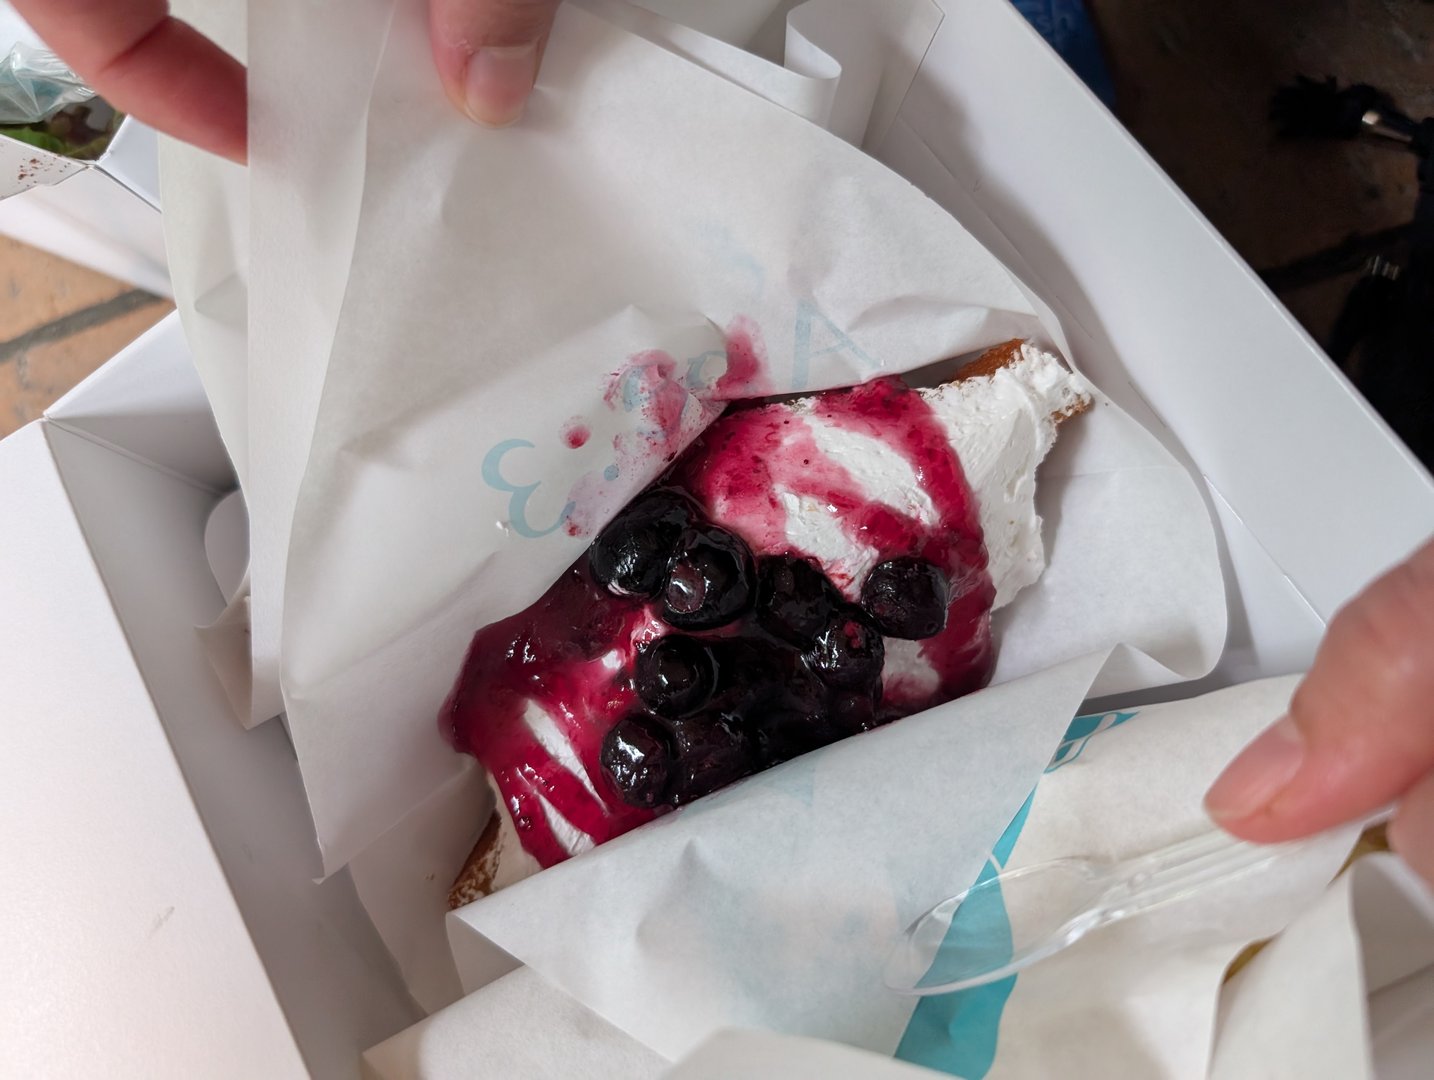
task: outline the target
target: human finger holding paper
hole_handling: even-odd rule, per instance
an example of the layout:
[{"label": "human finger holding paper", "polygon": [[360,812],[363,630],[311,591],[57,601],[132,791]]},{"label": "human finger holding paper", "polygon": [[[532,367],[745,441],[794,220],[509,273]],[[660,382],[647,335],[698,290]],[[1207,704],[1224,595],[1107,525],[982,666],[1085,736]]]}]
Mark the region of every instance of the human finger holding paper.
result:
[{"label": "human finger holding paper", "polygon": [[1400,804],[1390,832],[1391,842],[1417,872],[1434,884],[1434,544],[1433,540],[1373,584],[1333,618],[1309,674],[1296,692],[1289,713],[1238,756],[1210,791],[1206,805],[1214,818],[1235,834],[1254,841],[1279,842],[1310,834],[1373,812],[1392,801]]},{"label": "human finger holding paper", "polygon": [[14,0],[14,6],[44,40],[98,93],[119,111],[130,113],[170,135],[240,162],[246,157],[247,133],[246,77],[243,65],[191,27],[170,16],[166,0]]},{"label": "human finger holding paper", "polygon": [[446,92],[455,105],[478,124],[502,128],[518,120],[535,80],[539,62],[558,7],[558,0],[430,0],[430,27],[434,57]]},{"label": "human finger holding paper", "polygon": [[[16,9],[66,62],[112,105],[175,137],[238,162],[247,155],[247,105],[244,66],[191,27],[171,16],[167,0],[14,0]],[[501,128],[516,121],[533,86],[540,59],[559,0],[431,0],[431,29],[435,62],[446,92],[458,108],[478,123]]]}]

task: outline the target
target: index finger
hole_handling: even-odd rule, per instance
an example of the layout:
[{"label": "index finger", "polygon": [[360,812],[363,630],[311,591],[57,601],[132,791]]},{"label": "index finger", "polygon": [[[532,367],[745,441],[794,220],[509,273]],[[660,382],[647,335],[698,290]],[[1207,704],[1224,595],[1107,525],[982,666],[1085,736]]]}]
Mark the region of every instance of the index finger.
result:
[{"label": "index finger", "polygon": [[1384,575],[1333,618],[1309,672],[1296,691],[1287,716],[1257,739],[1229,766],[1207,797],[1207,809],[1230,831],[1246,839],[1269,843],[1308,835],[1368,814],[1402,796],[1423,776],[1434,774],[1434,575],[1434,542],[1428,543],[1404,563]]},{"label": "index finger", "polygon": [[15,8],[87,84],[116,108],[178,138],[237,161],[245,159],[247,140],[247,106],[245,72],[241,64],[191,27],[170,16],[167,0],[13,0]]}]

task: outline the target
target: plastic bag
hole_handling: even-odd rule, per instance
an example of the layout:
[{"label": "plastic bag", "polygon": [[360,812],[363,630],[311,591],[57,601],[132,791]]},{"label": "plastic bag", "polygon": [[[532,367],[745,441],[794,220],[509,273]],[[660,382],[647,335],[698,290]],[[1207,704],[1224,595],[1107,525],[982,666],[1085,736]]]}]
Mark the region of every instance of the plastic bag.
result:
[{"label": "plastic bag", "polygon": [[0,62],[0,125],[20,125],[42,123],[68,107],[90,100],[95,95],[59,58],[49,51],[19,42]]}]

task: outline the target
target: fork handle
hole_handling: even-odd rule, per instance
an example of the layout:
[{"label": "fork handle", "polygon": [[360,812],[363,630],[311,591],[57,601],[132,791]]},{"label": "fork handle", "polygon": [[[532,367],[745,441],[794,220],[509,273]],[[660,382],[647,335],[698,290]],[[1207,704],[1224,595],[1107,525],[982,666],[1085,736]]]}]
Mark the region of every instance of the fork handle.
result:
[{"label": "fork handle", "polygon": [[[1279,844],[1262,845],[1239,840],[1219,830],[1199,834],[1147,855],[1124,861],[1111,869],[1110,874],[1117,881],[1106,897],[1106,919],[1123,918],[1181,897],[1204,887],[1261,867],[1309,847],[1323,838],[1324,834]],[[1385,807],[1358,824],[1359,831],[1389,819],[1394,808]]]}]

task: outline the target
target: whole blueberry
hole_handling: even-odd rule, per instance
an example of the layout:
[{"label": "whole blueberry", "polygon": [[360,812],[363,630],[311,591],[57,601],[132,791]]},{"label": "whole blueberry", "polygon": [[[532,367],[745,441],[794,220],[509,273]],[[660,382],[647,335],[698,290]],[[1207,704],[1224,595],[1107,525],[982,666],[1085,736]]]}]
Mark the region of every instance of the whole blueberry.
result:
[{"label": "whole blueberry", "polygon": [[770,766],[795,758],[838,739],[841,735],[822,712],[781,704],[776,707],[755,713],[749,718],[748,725],[753,741],[764,764]]},{"label": "whole blueberry", "polygon": [[649,809],[664,803],[668,798],[674,771],[674,753],[670,734],[659,720],[639,714],[634,714],[620,721],[605,735],[600,752],[600,763],[614,784],[623,801],[632,806]]},{"label": "whole blueberry", "polygon": [[882,635],[869,616],[862,610],[853,606],[844,606],[833,614],[810,648],[802,654],[805,663],[827,686],[837,690],[869,693],[881,678],[885,655]]},{"label": "whole blueberry", "polygon": [[755,752],[746,734],[740,717],[728,712],[709,712],[671,722],[674,756],[673,780],[668,798],[672,805],[680,806],[726,786],[754,772],[759,764]]},{"label": "whole blueberry", "polygon": [[683,533],[698,517],[697,507],[685,495],[672,489],[658,488],[640,495],[599,533],[589,549],[589,562],[594,578],[614,593],[652,599],[662,591],[671,558]]},{"label": "whole blueberry", "polygon": [[792,679],[793,672],[798,666],[795,652],[764,637],[740,634],[735,636],[710,640],[710,645],[717,659],[719,673],[717,688],[713,697],[715,708],[738,714],[764,706],[784,696]]},{"label": "whole blueberry", "polygon": [[756,608],[756,622],[769,634],[800,649],[811,645],[842,601],[841,594],[812,560],[789,554],[761,559],[758,565]]},{"label": "whole blueberry", "polygon": [[[870,730],[880,725],[877,708],[873,693],[836,693],[832,695],[828,708],[828,715],[832,726],[842,737]],[[880,690],[880,682],[876,688]]]},{"label": "whole blueberry", "polygon": [[726,529],[710,524],[692,525],[683,531],[667,569],[666,582],[661,594],[664,621],[681,630],[710,630],[734,621],[752,607],[756,563],[745,541]]},{"label": "whole blueberry", "polygon": [[712,697],[718,682],[718,663],[708,643],[685,635],[671,634],[656,640],[639,651],[634,668],[634,685],[644,704],[661,716],[680,717],[701,709]]},{"label": "whole blueberry", "polygon": [[861,603],[882,633],[895,638],[918,640],[934,636],[945,628],[950,597],[949,579],[941,569],[928,561],[914,557],[901,557],[882,562],[872,569],[862,586]]}]

